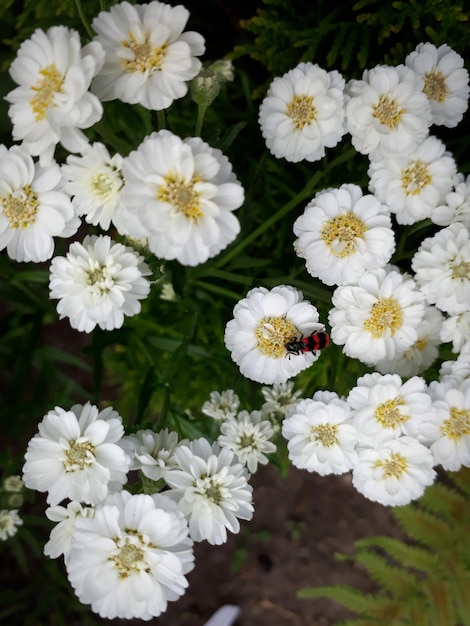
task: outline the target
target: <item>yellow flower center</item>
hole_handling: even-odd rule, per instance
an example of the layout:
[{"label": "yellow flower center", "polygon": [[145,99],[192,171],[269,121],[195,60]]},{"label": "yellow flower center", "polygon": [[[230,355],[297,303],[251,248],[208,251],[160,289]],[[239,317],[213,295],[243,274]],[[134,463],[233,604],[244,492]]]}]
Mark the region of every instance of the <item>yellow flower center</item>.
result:
[{"label": "yellow flower center", "polygon": [[164,177],[164,184],[160,186],[157,192],[157,200],[169,203],[177,213],[181,213],[195,221],[203,217],[203,212],[200,205],[200,193],[194,189],[196,183],[200,181],[199,177],[194,177],[188,182],[170,174]]},{"label": "yellow flower center", "polygon": [[424,187],[430,184],[432,178],[429,173],[427,164],[418,159],[418,160],[410,162],[406,168],[401,171],[401,185],[407,195],[416,195],[420,193]]},{"label": "yellow flower center", "polygon": [[386,126],[391,130],[396,129],[405,110],[399,106],[396,100],[387,95],[382,94],[379,98],[378,102],[373,106],[373,116],[382,124]]},{"label": "yellow flower center", "polygon": [[145,555],[144,548],[150,545],[138,531],[131,529],[126,529],[127,536],[124,538],[115,539],[116,547],[116,551],[107,559],[112,562],[118,573],[118,577],[123,581],[133,574],[137,574],[143,571],[148,573],[151,571],[149,566],[145,559]]},{"label": "yellow flower center", "polygon": [[428,344],[428,340],[427,339],[423,337],[424,338],[418,338],[411,347],[406,350],[403,354],[404,359],[408,359],[412,358],[413,354],[414,351],[418,351],[421,352],[425,349]]},{"label": "yellow flower center", "polygon": [[286,356],[286,345],[293,337],[297,337],[299,333],[298,329],[285,317],[280,317],[268,316],[259,321],[254,331],[256,340],[256,348],[264,355],[274,359],[280,358]]},{"label": "yellow flower center", "polygon": [[294,126],[298,131],[316,119],[317,112],[313,103],[314,99],[312,96],[302,96],[295,96],[286,108],[286,115],[291,118]]},{"label": "yellow flower center", "polygon": [[403,414],[399,407],[404,405],[400,397],[387,401],[378,405],[374,412],[376,420],[385,428],[392,429],[401,425],[409,419],[409,415]]},{"label": "yellow flower center", "polygon": [[451,277],[454,279],[470,279],[470,262],[466,261],[461,261],[450,265],[451,269]]},{"label": "yellow flower center", "polygon": [[401,454],[397,453],[391,453],[389,458],[384,461],[378,460],[375,465],[378,469],[379,467],[383,468],[383,473],[382,478],[384,479],[393,477],[398,478],[406,471],[408,465],[405,459]]},{"label": "yellow flower center", "polygon": [[115,182],[112,177],[108,174],[104,172],[98,172],[91,177],[90,183],[92,194],[103,203],[110,199],[114,194],[116,190],[116,186]]},{"label": "yellow flower center", "polygon": [[338,443],[337,433],[338,431],[338,424],[320,424],[320,425],[312,427],[312,433],[316,442],[318,442],[325,447],[330,447]]},{"label": "yellow flower center", "polygon": [[19,190],[0,199],[0,205],[2,206],[4,214],[8,220],[11,228],[15,229],[19,228],[24,229],[35,223],[39,204],[37,193],[33,191],[28,184],[23,189]]},{"label": "yellow flower center", "polygon": [[355,253],[357,249],[356,242],[357,239],[364,239],[364,234],[367,228],[363,221],[350,211],[344,215],[337,216],[329,220],[322,229],[321,236],[333,255],[339,257],[345,257]]},{"label": "yellow flower center", "polygon": [[93,287],[102,295],[110,292],[112,287],[115,283],[114,279],[110,274],[108,267],[99,263],[98,261],[90,262],[90,266],[86,272],[86,281],[89,286]]},{"label": "yellow flower center", "polygon": [[51,64],[38,72],[42,76],[31,89],[35,93],[28,104],[30,104],[37,122],[45,119],[48,108],[56,106],[54,102],[55,94],[62,92],[63,78],[55,64]]},{"label": "yellow flower center", "polygon": [[68,441],[68,449],[65,450],[65,458],[63,461],[65,471],[69,473],[79,471],[84,469],[95,461],[95,447],[89,440],[83,440],[77,439]]},{"label": "yellow flower center", "polygon": [[387,331],[393,336],[398,329],[403,325],[403,315],[401,307],[394,297],[379,299],[372,307],[370,317],[364,322],[363,327],[376,339],[382,338]]},{"label": "yellow flower center", "polygon": [[458,409],[453,406],[450,410],[450,416],[441,427],[441,432],[450,439],[457,440],[461,439],[464,436],[470,434],[470,410]]},{"label": "yellow flower center", "polygon": [[166,43],[159,47],[153,47],[148,39],[142,42],[137,42],[133,33],[129,32],[129,40],[120,41],[122,46],[129,49],[133,52],[134,56],[133,60],[121,58],[121,62],[124,67],[126,73],[141,72],[152,72],[156,70],[161,70],[163,61],[168,44]]},{"label": "yellow flower center", "polygon": [[424,80],[424,86],[423,90],[427,97],[438,102],[444,102],[448,91],[444,76],[441,71],[434,69],[433,71],[425,73]]}]

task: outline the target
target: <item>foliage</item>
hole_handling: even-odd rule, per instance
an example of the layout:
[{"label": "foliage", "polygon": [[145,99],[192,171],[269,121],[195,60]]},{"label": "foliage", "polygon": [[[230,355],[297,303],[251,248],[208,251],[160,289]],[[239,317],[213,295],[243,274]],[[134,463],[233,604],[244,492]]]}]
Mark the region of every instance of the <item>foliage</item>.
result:
[{"label": "foliage", "polygon": [[467,531],[470,520],[470,469],[464,468],[457,473],[449,474],[429,488],[418,503],[393,509],[393,515],[406,535],[404,539],[382,536],[364,539],[356,542],[356,552],[351,558],[354,563],[364,568],[378,589],[375,593],[366,593],[352,587],[342,586],[328,586],[300,590],[299,596],[306,598],[327,597],[339,603],[360,616],[343,622],[341,626],[381,625],[444,626],[469,623],[470,607],[468,588],[470,580],[469,540]]}]

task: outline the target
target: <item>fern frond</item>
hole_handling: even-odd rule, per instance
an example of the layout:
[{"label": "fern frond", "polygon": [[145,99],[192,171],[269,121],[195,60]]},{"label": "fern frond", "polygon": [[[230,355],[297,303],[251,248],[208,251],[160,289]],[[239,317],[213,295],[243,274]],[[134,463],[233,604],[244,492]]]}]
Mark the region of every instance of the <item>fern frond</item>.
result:
[{"label": "fern frond", "polygon": [[355,557],[355,561],[364,567],[371,579],[379,585],[384,590],[395,596],[404,596],[416,587],[418,580],[417,576],[406,570],[406,568],[392,565],[389,559],[369,549],[365,550],[359,550]]},{"label": "fern frond", "polygon": [[449,536],[450,532],[449,526],[446,522],[427,512],[417,507],[408,506],[396,507],[394,511],[394,515],[402,527],[409,536],[420,543],[430,547],[442,550],[445,544],[450,542]]},{"label": "fern frond", "polygon": [[444,581],[436,580],[434,581],[430,581],[424,588],[426,594],[432,611],[436,616],[436,624],[456,624],[457,622],[455,609],[452,602],[451,591],[448,584]]},{"label": "fern frond", "polygon": [[432,571],[438,565],[438,555],[429,551],[422,547],[403,542],[401,540],[390,537],[382,536],[361,540],[355,543],[358,549],[374,546],[385,551],[394,561],[401,564],[406,567],[426,572]]}]

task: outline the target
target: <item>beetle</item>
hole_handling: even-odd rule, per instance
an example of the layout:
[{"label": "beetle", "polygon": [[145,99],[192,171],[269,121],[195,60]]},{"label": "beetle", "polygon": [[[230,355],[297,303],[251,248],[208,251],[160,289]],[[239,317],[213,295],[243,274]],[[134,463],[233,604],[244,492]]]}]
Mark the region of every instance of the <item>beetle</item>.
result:
[{"label": "beetle", "polygon": [[330,337],[326,332],[320,331],[314,331],[311,335],[305,336],[301,335],[300,340],[294,337],[288,342],[286,344],[287,355],[295,354],[297,355],[304,353],[311,352],[315,354],[319,351],[328,346],[330,342]]}]

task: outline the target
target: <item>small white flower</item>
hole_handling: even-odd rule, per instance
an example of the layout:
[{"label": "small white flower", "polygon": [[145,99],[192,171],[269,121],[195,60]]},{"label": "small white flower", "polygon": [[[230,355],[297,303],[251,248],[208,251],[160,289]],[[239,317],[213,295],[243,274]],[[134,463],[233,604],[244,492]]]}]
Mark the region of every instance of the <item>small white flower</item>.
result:
[{"label": "small white flower", "polygon": [[411,69],[402,65],[395,67],[380,65],[370,69],[365,69],[361,80],[350,80],[346,87],[347,102],[346,107],[346,119],[347,129],[352,137],[352,144],[359,153],[378,157],[384,152],[407,153],[426,137],[431,121],[431,109],[427,97],[422,91],[424,81]]},{"label": "small white flower", "polygon": [[302,393],[302,390],[294,390],[294,381],[289,381],[281,383],[277,383],[269,387],[262,387],[261,392],[265,400],[260,410],[267,416],[274,419],[279,418],[283,418],[286,414],[288,410],[297,400]]},{"label": "small white flower", "polygon": [[462,173],[457,173],[453,180],[453,189],[445,197],[444,204],[438,206],[432,211],[431,220],[436,224],[442,226],[447,226],[454,222],[462,222],[466,227],[470,229],[470,175],[465,178]]},{"label": "small white flower", "polygon": [[125,316],[137,315],[141,309],[140,300],[146,298],[150,290],[150,283],[145,277],[151,273],[143,258],[134,249],[112,241],[109,236],[86,236],[82,243],[74,242],[65,257],[56,257],[51,261],[50,276],[50,298],[59,299],[57,310],[61,319],[68,316],[72,328],[89,333],[98,325],[106,331],[122,327]]},{"label": "small white flower", "polygon": [[120,442],[121,447],[123,448],[131,460],[130,470],[141,470],[146,477],[154,481],[164,478],[169,469],[173,469],[177,467],[177,462],[174,453],[179,444],[178,433],[164,429],[159,432],[155,432],[149,429],[145,429],[124,437]]},{"label": "small white flower", "polygon": [[416,72],[424,80],[423,91],[428,98],[431,106],[433,124],[442,125],[453,128],[461,121],[468,106],[469,90],[469,75],[464,66],[464,59],[446,44],[442,44],[439,48],[430,43],[419,43],[415,50],[406,57],[405,64]]},{"label": "small white flower", "polygon": [[329,323],[331,327],[331,336],[334,343],[344,345],[343,352],[348,356],[356,358],[367,364],[372,365],[384,359],[394,359],[397,354],[401,354],[415,343],[418,337],[418,328],[422,320],[424,312],[423,298],[412,279],[392,270],[379,269],[366,271],[358,280],[357,284],[337,287],[332,296],[333,309],[329,311]]},{"label": "small white flower", "polygon": [[7,149],[4,145],[0,145],[0,250],[7,248],[9,257],[18,262],[28,261],[42,262],[52,257],[54,249],[54,237],[71,237],[77,230],[81,222],[76,216],[69,196],[60,190],[62,179],[59,166],[54,162],[43,168],[33,161],[32,157],[17,145]]},{"label": "small white flower", "polygon": [[359,433],[359,445],[367,444],[375,438],[384,435],[391,435],[397,437],[403,434],[413,437],[424,443],[430,439],[430,422],[432,414],[432,401],[423,378],[415,376],[404,382],[398,374],[391,374],[383,375],[376,373],[366,374],[357,380],[357,385],[350,390],[347,401],[353,411],[353,423]]},{"label": "small white flower", "polygon": [[97,97],[88,91],[92,79],[101,67],[104,60],[104,52],[100,44],[92,42],[81,48],[79,33],[64,26],[53,26],[46,32],[37,28],[30,38],[22,43],[10,68],[10,75],[19,86],[6,95],[6,99],[10,104],[9,113],[13,126],[13,138],[18,141],[22,141],[22,147],[28,154],[39,156],[41,165],[47,165],[52,159],[56,145],[59,141],[69,152],[79,152],[87,142],[87,138],[80,129],[88,128],[97,122],[102,116],[102,106]]},{"label": "small white flower", "polygon": [[170,260],[176,259],[184,265],[197,265],[216,255],[236,238],[241,224],[232,212],[242,205],[244,198],[244,190],[234,174],[230,163],[220,150],[212,148],[198,137],[182,139],[168,131],[163,130],[147,136],[137,149],[124,159],[123,170],[126,184],[123,193],[124,206],[115,212],[114,223],[121,234],[148,240],[149,249],[158,257]]},{"label": "small white flower", "polygon": [[328,72],[317,65],[308,62],[302,63],[281,77],[276,77],[271,84],[267,94],[261,105],[259,113],[259,122],[267,147],[276,158],[284,158],[291,162],[298,162],[304,159],[311,162],[321,159],[325,154],[325,148],[333,148],[339,143],[345,131],[343,126],[344,114],[344,78],[336,71]]},{"label": "small white flower", "polygon": [[24,484],[21,476],[17,475],[11,475],[4,478],[2,488],[5,492],[12,493],[19,493],[23,490]]},{"label": "small white flower", "polygon": [[244,376],[258,382],[266,384],[282,383],[308,367],[319,358],[319,353],[308,352],[289,356],[285,345],[295,337],[306,336],[316,331],[324,331],[324,326],[318,322],[319,315],[316,307],[304,300],[301,292],[290,286],[280,285],[271,290],[261,287],[254,288],[248,292],[246,296],[235,305],[233,312],[234,318],[227,323],[225,331],[225,344],[235,362]]},{"label": "small white flower", "polygon": [[[444,361],[441,365],[439,372],[439,381],[445,384],[450,383],[450,387],[459,388],[462,382],[470,378],[470,341],[464,344],[456,360]],[[432,388],[435,382],[431,382],[430,387]]]},{"label": "small white flower", "polygon": [[67,411],[58,407],[46,414],[39,425],[38,432],[29,442],[23,469],[23,479],[26,487],[42,492],[48,492],[47,504],[56,505],[66,498],[90,504],[95,504],[104,499],[110,490],[121,487],[126,481],[130,460],[118,444],[124,433],[121,416],[110,407],[100,411],[97,407],[88,403],[84,405],[74,405]]},{"label": "small white flower", "polygon": [[10,537],[12,537],[18,532],[18,527],[22,525],[23,521],[18,514],[18,510],[14,509],[2,509],[0,512],[0,540],[5,541]]},{"label": "small white flower", "polygon": [[50,534],[50,538],[44,547],[44,554],[52,559],[57,558],[63,554],[66,563],[72,544],[72,535],[77,517],[92,517],[94,513],[94,507],[87,507],[76,501],[70,501],[66,507],[59,505],[46,508],[46,516],[52,521],[56,523]]},{"label": "small white flower", "polygon": [[92,89],[103,101],[118,99],[131,104],[140,104],[148,109],[159,110],[168,108],[174,100],[183,97],[187,92],[187,82],[197,75],[202,64],[196,57],[202,55],[205,50],[204,38],[198,33],[191,31],[183,32],[189,17],[189,11],[180,5],[174,7],[162,2],[154,1],[147,4],[135,5],[125,2],[112,6],[109,11],[103,11],[92,21],[92,28],[98,34],[95,38],[105,49],[105,59],[103,67],[93,82]]},{"label": "small white flower", "polygon": [[395,242],[388,208],[382,204],[372,195],[363,195],[359,186],[351,184],[344,184],[338,189],[328,189],[317,194],[307,206],[303,214],[295,221],[293,229],[298,238],[294,243],[294,248],[298,256],[305,259],[307,271],[328,285],[352,284],[363,274],[364,270],[382,267],[388,262],[395,248]]},{"label": "small white flower", "polygon": [[462,465],[470,468],[470,379],[467,378],[460,383],[459,388],[454,388],[452,379],[439,383],[435,383],[430,386],[431,394],[435,398],[434,407],[436,416],[430,449],[436,463],[441,464],[444,469],[450,471],[458,471]]},{"label": "small white flower", "polygon": [[346,402],[335,395],[327,402],[319,400],[307,399],[300,400],[289,410],[282,426],[282,434],[288,441],[289,458],[296,467],[324,475],[345,473],[353,467],[357,459],[355,450],[358,434],[352,423],[350,415],[350,408]]},{"label": "small white flower", "polygon": [[440,230],[437,234],[424,240],[413,257],[412,262],[412,268],[415,273],[415,279],[428,303],[435,304],[437,308],[451,315],[456,315],[470,310],[470,232],[462,223],[454,223],[449,226]]},{"label": "small white flower", "polygon": [[185,574],[194,567],[194,557],[186,520],[176,504],[164,495],[131,494],[125,491],[110,495],[103,503],[96,507],[93,517],[77,517],[72,536],[72,546],[66,564],[68,578],[77,596],[82,603],[91,605],[92,610],[104,618],[113,619],[117,618],[150,620],[166,610],[168,602],[177,600],[184,594],[188,584]]},{"label": "small white flower", "polygon": [[104,230],[109,229],[115,209],[122,200],[121,194],[124,183],[121,172],[122,158],[118,153],[111,157],[105,145],[98,142],[84,148],[82,156],[69,155],[61,170],[65,181],[64,190],[72,196],[72,202],[76,211],[79,216],[84,216],[87,223],[100,226]]},{"label": "small white flower", "polygon": [[246,465],[250,473],[255,473],[259,464],[265,465],[270,461],[266,455],[276,451],[276,445],[271,440],[275,432],[271,422],[263,418],[263,413],[260,411],[240,411],[236,417],[229,417],[223,421],[220,427],[220,433],[217,442],[222,448],[226,447],[234,451],[240,461]]},{"label": "small white flower", "polygon": [[445,152],[445,145],[437,137],[429,136],[412,152],[402,154],[386,154],[379,160],[372,160],[368,172],[370,179],[369,188],[381,202],[387,203],[391,211],[395,216],[398,223],[408,225],[427,218],[431,217],[433,210],[441,203],[452,188],[452,180],[456,173],[456,164],[450,153]]},{"label": "small white flower", "polygon": [[352,478],[354,487],[367,498],[387,506],[397,506],[404,505],[418,498],[423,494],[426,487],[434,482],[436,473],[433,467],[433,457],[429,449],[412,437],[404,436],[397,438],[393,438],[375,439],[375,445],[358,449],[358,463],[353,467]]},{"label": "small white flower", "polygon": [[232,389],[228,389],[222,392],[214,391],[210,393],[210,399],[203,404],[202,409],[202,413],[218,421],[224,420],[230,417],[235,417],[237,413],[240,403],[238,395]]},{"label": "small white flower", "polygon": [[470,311],[465,312],[454,316],[449,317],[443,322],[440,335],[441,342],[452,342],[452,351],[458,353],[466,343],[470,342]]},{"label": "small white flower", "polygon": [[227,541],[227,530],[233,533],[238,533],[240,529],[239,519],[250,520],[253,514],[252,495],[252,488],[247,481],[247,471],[243,464],[237,462],[233,451],[226,448],[221,448],[215,443],[211,445],[206,439],[201,438],[178,448],[175,453],[180,469],[169,471],[164,479],[172,489],[165,493],[175,500],[188,519],[191,538],[195,541],[207,540],[211,544],[219,545]]}]

